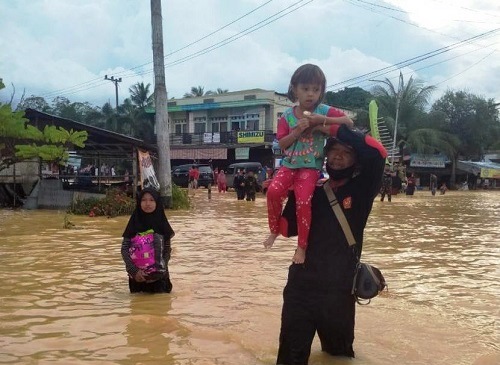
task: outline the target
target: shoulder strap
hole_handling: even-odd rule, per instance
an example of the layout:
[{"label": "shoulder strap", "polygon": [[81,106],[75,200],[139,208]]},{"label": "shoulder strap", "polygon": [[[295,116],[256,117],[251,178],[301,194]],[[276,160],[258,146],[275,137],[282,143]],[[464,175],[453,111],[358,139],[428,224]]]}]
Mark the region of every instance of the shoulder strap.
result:
[{"label": "shoulder strap", "polygon": [[339,222],[343,230],[347,240],[349,246],[356,244],[356,242],[351,229],[343,211],[339,204],[335,195],[329,183],[328,179],[323,185],[323,186],[331,207]]}]

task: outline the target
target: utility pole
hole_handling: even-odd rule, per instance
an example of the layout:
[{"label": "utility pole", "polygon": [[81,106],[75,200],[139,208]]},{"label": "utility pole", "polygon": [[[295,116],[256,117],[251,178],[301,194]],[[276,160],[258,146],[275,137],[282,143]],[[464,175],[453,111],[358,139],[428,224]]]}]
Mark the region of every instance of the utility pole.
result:
[{"label": "utility pole", "polygon": [[107,74],[106,76],[105,74],[105,80],[108,80],[114,83],[115,85],[116,103],[116,110],[118,110],[118,83],[121,82],[122,82],[122,78],[114,78],[114,76],[111,76],[109,79]]},{"label": "utility pole", "polygon": [[155,82],[154,92],[155,100],[155,121],[157,132],[157,141],[159,161],[159,171],[160,195],[166,208],[172,208],[172,191],[171,176],[170,153],[170,147],[169,142],[170,130],[167,106],[167,93],[165,81],[164,56],[163,45],[162,23],[161,0],[151,0],[152,45],[153,51],[153,59]]}]

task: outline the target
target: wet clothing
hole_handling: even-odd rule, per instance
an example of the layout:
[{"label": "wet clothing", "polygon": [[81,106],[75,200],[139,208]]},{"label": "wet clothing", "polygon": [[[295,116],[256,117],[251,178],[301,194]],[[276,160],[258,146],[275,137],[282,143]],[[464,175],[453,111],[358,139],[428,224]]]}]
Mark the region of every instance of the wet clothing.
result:
[{"label": "wet clothing", "polygon": [[225,173],[222,171],[218,173],[217,180],[216,180],[218,188],[219,193],[222,192],[224,192],[225,193],[227,189],[227,179]]},{"label": "wet clothing", "polygon": [[416,187],[416,182],[415,177],[410,176],[410,177],[407,178],[406,196],[407,195],[414,195],[414,194]]},{"label": "wet clothing", "polygon": [[268,218],[269,227],[271,233],[275,234],[279,232],[279,220],[281,215],[283,200],[287,195],[290,187],[292,187],[298,203],[296,213],[298,218],[298,246],[305,249],[307,246],[307,238],[309,234],[311,218],[311,201],[320,173],[317,169],[292,169],[282,166],[278,171],[272,182],[268,188],[266,195],[267,200]]},{"label": "wet clothing", "polygon": [[[136,207],[130,218],[123,234],[123,239],[121,249],[121,253],[125,266],[126,270],[129,275],[129,286],[130,292],[170,292],[172,288],[169,276],[168,268],[168,264],[171,254],[171,239],[175,234],[167,219],[159,193],[154,188],[145,188],[138,193]],[[133,278],[139,270],[134,264],[130,256],[131,239],[140,233],[151,230],[163,236],[163,259],[165,262],[166,271],[164,276],[156,281],[151,283],[143,282],[136,282]],[[141,208],[141,200],[145,193],[150,193],[153,197],[156,203],[156,208],[154,212],[150,213],[145,213]]]},{"label": "wet clothing", "polygon": [[392,193],[392,173],[390,172],[384,172],[382,181],[382,185],[380,193],[381,193],[381,201],[384,201],[385,196],[387,195],[389,203],[391,201]]},{"label": "wet clothing", "polygon": [[433,196],[436,194],[437,184],[437,176],[433,174],[431,174],[430,177],[430,189]]},{"label": "wet clothing", "polygon": [[241,174],[237,174],[234,178],[233,182],[233,186],[236,192],[238,201],[239,200],[243,200],[245,197],[245,188],[244,184],[245,176]]},{"label": "wet clothing", "polygon": [[[304,264],[293,264],[289,267],[288,280],[283,293],[283,303],[277,364],[307,364],[313,339],[317,331],[323,350],[332,355],[354,357],[353,347],[355,319],[355,300],[351,292],[357,258],[362,253],[363,233],[374,199],[379,192],[387,153],[381,144],[369,136],[362,136],[342,125],[338,130],[337,138],[353,147],[358,157],[359,168],[345,184],[333,189],[358,244],[350,248],[342,229],[331,207],[323,187],[316,187],[312,200],[312,218],[306,257]],[[296,216],[294,211],[295,198],[292,193],[282,214],[290,226],[296,225]]]},{"label": "wet clothing", "polygon": [[256,194],[258,182],[255,176],[246,176],[244,180],[246,199],[248,201],[253,200],[251,201],[255,201]]}]

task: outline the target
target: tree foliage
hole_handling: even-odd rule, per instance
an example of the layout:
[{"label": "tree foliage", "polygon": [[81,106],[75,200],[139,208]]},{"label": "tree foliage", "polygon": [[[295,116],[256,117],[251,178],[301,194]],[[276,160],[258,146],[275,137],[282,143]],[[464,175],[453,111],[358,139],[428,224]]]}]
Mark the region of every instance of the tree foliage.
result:
[{"label": "tree foliage", "polygon": [[459,151],[462,156],[467,159],[481,159],[486,149],[492,149],[499,146],[500,132],[500,124],[498,112],[493,99],[488,100],[465,91],[448,91],[432,105],[432,112],[441,112],[446,116],[444,120],[444,126],[448,132],[455,134],[461,140]]},{"label": "tree foliage", "polygon": [[[67,151],[72,146],[84,147],[88,135],[86,131],[68,131],[60,127],[46,126],[42,131],[32,125],[28,124],[28,120],[24,116],[24,111],[12,111],[10,104],[2,104],[0,108],[0,171],[15,163],[28,159],[35,158],[40,158],[45,161],[64,163],[69,157]],[[1,84],[0,89],[3,88],[3,84]]]},{"label": "tree foliage", "polygon": [[379,85],[375,86],[372,91],[376,99],[379,106],[379,116],[383,117],[392,130],[394,129],[396,116],[396,112],[398,109],[398,127],[397,134],[403,139],[407,139],[409,133],[417,128],[419,120],[425,115],[427,107],[429,103],[429,99],[435,89],[435,86],[426,86],[420,81],[415,80],[412,76],[405,85],[403,74],[400,74],[399,83],[396,87],[389,79],[381,80]]},{"label": "tree foliage", "polygon": [[324,100],[326,104],[351,110],[355,112],[357,116],[355,123],[358,128],[365,129],[369,129],[369,125],[368,106],[373,97],[371,93],[359,87],[355,87],[351,88],[347,87],[337,92],[326,92]]}]

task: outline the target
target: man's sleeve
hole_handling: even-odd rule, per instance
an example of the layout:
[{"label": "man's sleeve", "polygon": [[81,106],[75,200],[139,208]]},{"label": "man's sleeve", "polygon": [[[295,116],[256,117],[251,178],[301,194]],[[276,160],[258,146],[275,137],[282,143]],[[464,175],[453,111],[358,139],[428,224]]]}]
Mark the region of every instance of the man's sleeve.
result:
[{"label": "man's sleeve", "polygon": [[345,116],[345,113],[340,110],[333,107],[330,107],[328,111],[327,112],[326,116],[329,117],[340,117]]},{"label": "man's sleeve", "polygon": [[377,195],[380,189],[385,162],[387,156],[387,152],[381,143],[371,136],[365,135],[361,132],[349,129],[346,125],[342,125],[337,128],[335,136],[341,141],[353,147],[356,152],[358,163],[361,167],[362,178],[369,185],[368,189],[370,189],[373,197]]}]

